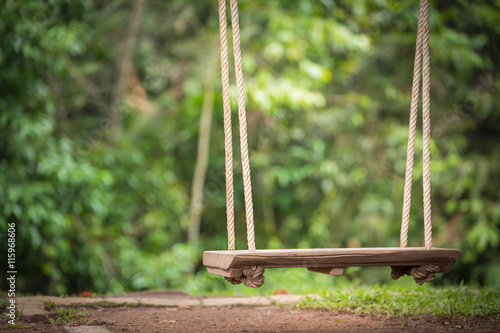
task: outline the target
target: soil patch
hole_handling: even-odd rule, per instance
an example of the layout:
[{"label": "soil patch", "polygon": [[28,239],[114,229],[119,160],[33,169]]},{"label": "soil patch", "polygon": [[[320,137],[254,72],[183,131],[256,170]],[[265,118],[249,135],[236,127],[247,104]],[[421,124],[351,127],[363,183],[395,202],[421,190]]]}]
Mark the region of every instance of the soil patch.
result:
[{"label": "soil patch", "polygon": [[[373,315],[363,315],[326,310],[304,310],[293,307],[264,306],[250,307],[246,306],[220,307],[146,307],[142,306],[132,307],[114,307],[92,306],[90,307],[78,307],[75,312],[79,314],[70,322],[51,322],[41,319],[35,322],[24,322],[20,320],[18,324],[27,326],[23,328],[11,329],[16,332],[69,332],[71,327],[96,326],[103,327],[112,332],[135,332],[148,333],[171,332],[354,332],[487,332],[498,332],[500,328],[500,321],[480,318],[470,319],[452,319],[440,317],[398,317],[390,318]],[[0,330],[10,330],[3,326]]]}]

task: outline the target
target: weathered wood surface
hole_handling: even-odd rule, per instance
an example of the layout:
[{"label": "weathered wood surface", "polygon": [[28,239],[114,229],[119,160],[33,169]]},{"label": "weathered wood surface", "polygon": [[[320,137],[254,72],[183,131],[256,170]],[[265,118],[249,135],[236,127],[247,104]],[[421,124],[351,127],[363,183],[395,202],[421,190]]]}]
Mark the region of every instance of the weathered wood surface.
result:
[{"label": "weathered wood surface", "polygon": [[340,268],[324,267],[307,267],[308,271],[320,273],[330,275],[339,276],[344,274],[345,269],[344,267]]},{"label": "weathered wood surface", "polygon": [[[204,251],[203,263],[212,273],[220,275],[235,275],[237,270],[252,266],[259,266],[267,268],[306,267],[312,270],[319,268],[340,268],[356,266],[410,266],[414,267],[432,264],[438,265],[442,273],[448,272],[460,253],[458,249],[437,248],[427,249],[418,247],[408,248],[390,247],[388,248],[340,248],[318,249],[295,249],[273,250],[259,250],[252,252],[245,250],[227,251]],[[232,274],[221,272],[230,270]]]}]

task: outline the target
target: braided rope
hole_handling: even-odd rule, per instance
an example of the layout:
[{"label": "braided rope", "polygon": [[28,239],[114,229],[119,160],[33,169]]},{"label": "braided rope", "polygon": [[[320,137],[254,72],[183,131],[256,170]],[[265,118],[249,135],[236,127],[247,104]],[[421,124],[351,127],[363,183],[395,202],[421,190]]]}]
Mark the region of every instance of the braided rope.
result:
[{"label": "braided rope", "polygon": [[[247,128],[244,89],[243,75],[241,61],[240,34],[239,25],[237,0],[231,0],[231,15],[232,21],[233,43],[239,116],[239,125],[242,166],[244,188],[248,251],[255,252],[255,243],[253,209],[250,169],[248,150]],[[233,163],[231,119],[231,114],[229,90],[229,74],[227,33],[226,0],[219,0],[219,18],[221,50],[221,68],[224,114],[225,153],[226,189],[226,205],[228,240],[228,250],[235,250],[234,211]]]},{"label": "braided rope", "polygon": [[[412,97],[410,111],[409,134],[408,139],[406,169],[405,176],[404,196],[400,242],[400,247],[407,247],[407,243],[411,201],[411,194],[414,150],[419,94],[420,78],[423,74],[422,94],[423,104],[423,161],[424,205],[425,245],[426,248],[431,248],[432,244],[431,215],[430,176],[430,67],[429,44],[429,0],[421,0],[419,14],[415,56],[413,80],[412,85]],[[423,62],[423,71],[422,70],[422,60]]]},{"label": "braided rope", "polygon": [[423,54],[423,71],[422,94],[422,107],[423,125],[422,129],[423,141],[423,191],[424,213],[425,239],[425,247],[429,250],[432,246],[431,204],[430,171],[430,96],[430,59],[429,12],[429,1],[425,0],[424,21],[424,34],[422,42]]},{"label": "braided rope", "polygon": [[225,151],[225,165],[226,187],[226,211],[227,221],[228,243],[228,250],[235,250],[234,206],[233,166],[232,128],[231,127],[231,112],[229,86],[228,44],[227,39],[226,0],[219,0],[219,21],[220,33],[221,55],[221,68],[224,121]]},{"label": "braided rope", "polygon": [[409,133],[408,138],[407,155],[405,179],[403,211],[400,241],[400,247],[407,247],[407,237],[409,225],[411,198],[412,177],[413,167],[414,149],[418,109],[419,91],[421,72],[421,66],[422,52],[421,48],[422,42],[422,30],[423,12],[420,10],[418,21],[418,27],[416,43],[412,89],[412,95],[410,111]]},{"label": "braided rope", "polygon": [[240,143],[244,188],[245,204],[248,250],[251,252],[255,252],[255,239],[254,232],[253,209],[249,159],[248,152],[247,129],[245,101],[243,76],[241,60],[240,35],[237,0],[231,0],[232,31],[233,33],[233,47],[237,88],[238,106],[239,116]]}]

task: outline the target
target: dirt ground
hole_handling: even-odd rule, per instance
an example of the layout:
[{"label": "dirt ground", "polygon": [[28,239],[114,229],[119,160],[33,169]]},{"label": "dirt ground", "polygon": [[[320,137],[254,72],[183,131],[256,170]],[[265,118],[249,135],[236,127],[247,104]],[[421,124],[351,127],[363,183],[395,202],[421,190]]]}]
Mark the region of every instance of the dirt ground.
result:
[{"label": "dirt ground", "polygon": [[[500,321],[484,319],[469,319],[465,320],[434,317],[415,318],[411,317],[393,318],[380,317],[376,315],[360,315],[335,311],[319,310],[303,310],[292,307],[266,306],[254,307],[239,306],[231,307],[189,307],[185,306],[173,307],[114,307],[92,306],[90,307],[80,307],[76,309],[77,316],[70,321],[64,322],[54,317],[51,324],[47,319],[39,318],[28,322],[21,320],[18,324],[27,326],[23,328],[9,329],[4,326],[1,330],[11,330],[17,332],[73,332],[72,327],[87,325],[104,327],[113,332],[141,332],[148,333],[173,332],[357,332],[500,332]],[[91,333],[92,329],[85,331]]]}]

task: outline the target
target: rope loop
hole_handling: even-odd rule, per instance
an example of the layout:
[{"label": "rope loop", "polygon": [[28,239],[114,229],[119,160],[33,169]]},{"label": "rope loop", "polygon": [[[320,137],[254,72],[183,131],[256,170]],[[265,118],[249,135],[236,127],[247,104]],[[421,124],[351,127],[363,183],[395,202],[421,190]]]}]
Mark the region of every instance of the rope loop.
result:
[{"label": "rope loop", "polygon": [[416,44],[410,113],[409,129],[406,166],[401,230],[400,239],[400,247],[407,247],[411,200],[411,195],[414,149],[419,97],[420,80],[422,76],[422,108],[423,126],[422,130],[423,140],[423,198],[424,214],[425,248],[430,249],[432,245],[431,202],[430,175],[430,74],[429,19],[429,0],[421,0],[420,4]]},{"label": "rope loop", "polygon": [[[237,0],[231,0],[231,14],[235,71],[237,92],[239,123],[240,145],[242,163],[242,167],[244,190],[248,248],[249,252],[255,252],[255,247],[254,224],[251,180],[248,148],[247,127],[244,86],[241,58],[240,35]],[[231,112],[229,90],[229,76],[228,53],[226,7],[226,0],[219,0],[219,17],[221,52],[221,65],[222,89],[224,112],[225,158],[226,186],[226,207],[228,238],[228,250],[235,250],[234,211],[233,161],[232,135],[231,122]]]},{"label": "rope loop", "polygon": [[[425,247],[429,249],[432,245],[430,170],[430,65],[429,42],[429,0],[421,0],[419,14],[413,77],[406,165],[400,246],[407,247],[411,198],[413,164],[420,82],[422,76],[423,160],[424,221],[425,231]],[[240,35],[237,0],[231,0],[231,12],[236,83],[237,91],[239,123],[240,144],[244,190],[248,248],[249,252],[255,252],[255,239],[250,166],[248,152],[248,143],[244,85],[241,58]],[[231,114],[229,91],[229,76],[226,11],[226,0],[219,0],[219,15],[221,50],[221,68],[224,117],[225,150],[226,192],[226,205],[228,240],[228,250],[235,250],[234,214],[233,156],[232,143]]]}]

